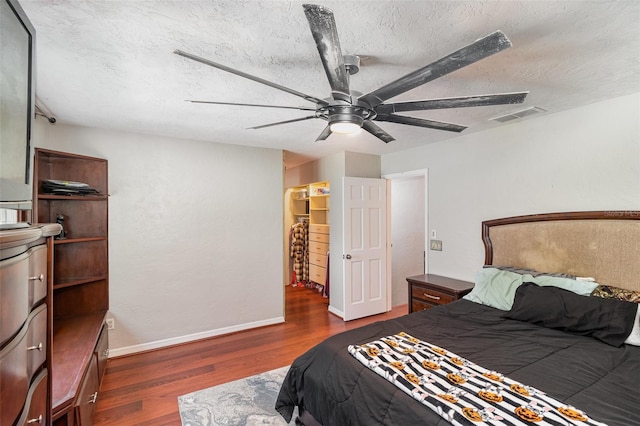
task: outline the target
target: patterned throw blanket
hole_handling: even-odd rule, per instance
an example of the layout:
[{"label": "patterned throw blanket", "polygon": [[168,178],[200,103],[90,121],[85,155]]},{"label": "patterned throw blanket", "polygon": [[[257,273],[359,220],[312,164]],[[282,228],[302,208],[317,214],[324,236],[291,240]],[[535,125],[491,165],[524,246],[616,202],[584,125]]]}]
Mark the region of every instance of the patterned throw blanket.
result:
[{"label": "patterned throw blanket", "polygon": [[490,371],[442,348],[420,340],[403,332],[368,343],[349,346],[348,351],[360,362],[438,414],[453,425],[475,425],[479,424],[502,425],[607,425],[589,418],[587,414],[576,408],[562,403],[533,388],[508,378],[495,371]]}]

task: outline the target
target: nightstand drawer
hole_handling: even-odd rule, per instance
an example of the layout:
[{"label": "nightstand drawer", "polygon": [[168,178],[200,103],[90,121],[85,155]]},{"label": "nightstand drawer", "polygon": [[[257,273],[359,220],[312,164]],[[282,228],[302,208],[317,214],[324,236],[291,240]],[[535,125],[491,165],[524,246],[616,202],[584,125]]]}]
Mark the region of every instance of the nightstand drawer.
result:
[{"label": "nightstand drawer", "polygon": [[411,302],[410,312],[416,312],[421,311],[432,308],[439,305],[419,300],[420,299],[412,299]]},{"label": "nightstand drawer", "polygon": [[464,281],[432,274],[424,274],[410,277],[407,277],[409,302],[409,313],[428,309],[435,306],[447,304],[456,301],[471,291],[474,285],[472,282]]},{"label": "nightstand drawer", "polygon": [[432,304],[447,304],[457,299],[454,296],[440,292],[420,286],[413,285],[412,288],[412,299],[421,299],[428,302]]}]

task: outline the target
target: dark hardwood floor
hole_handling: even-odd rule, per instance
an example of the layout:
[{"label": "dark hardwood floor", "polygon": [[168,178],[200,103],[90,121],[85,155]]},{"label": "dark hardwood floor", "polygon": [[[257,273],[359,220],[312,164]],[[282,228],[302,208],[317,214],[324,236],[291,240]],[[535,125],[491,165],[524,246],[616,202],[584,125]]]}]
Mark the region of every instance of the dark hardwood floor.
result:
[{"label": "dark hardwood floor", "polygon": [[352,321],[345,322],[327,311],[327,300],[311,289],[287,286],[285,291],[286,303],[285,323],[236,333],[176,346],[108,360],[106,372],[101,386],[96,408],[95,426],[112,425],[180,425],[177,396],[288,365],[298,356],[319,342],[334,334],[380,320],[398,317],[407,313],[407,305],[398,306],[388,313]]}]

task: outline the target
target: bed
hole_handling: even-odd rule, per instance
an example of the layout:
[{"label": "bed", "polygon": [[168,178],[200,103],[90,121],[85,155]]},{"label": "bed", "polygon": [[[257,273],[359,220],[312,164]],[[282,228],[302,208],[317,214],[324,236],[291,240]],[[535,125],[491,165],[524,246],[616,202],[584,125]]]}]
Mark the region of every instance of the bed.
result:
[{"label": "bed", "polygon": [[[640,339],[638,309],[640,289],[640,211],[605,211],[542,214],[483,221],[482,238],[485,248],[485,264],[479,266],[475,289],[461,300],[391,320],[379,322],[330,337],[295,360],[282,384],[275,409],[289,422],[297,406],[299,424],[332,426],[357,425],[542,424],[565,425],[584,424],[618,426],[640,425]],[[460,364],[454,375],[467,384],[458,386],[450,377],[454,362]]]}]

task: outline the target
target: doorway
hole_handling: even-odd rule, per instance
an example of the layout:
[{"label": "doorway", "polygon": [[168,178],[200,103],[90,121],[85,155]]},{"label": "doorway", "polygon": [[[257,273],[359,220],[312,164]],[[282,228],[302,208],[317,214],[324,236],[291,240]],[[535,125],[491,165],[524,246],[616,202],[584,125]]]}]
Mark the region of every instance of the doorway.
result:
[{"label": "doorway", "polygon": [[427,201],[427,170],[417,170],[419,171],[383,176],[390,181],[391,195],[389,204],[391,231],[391,294],[390,307],[401,305],[408,303],[408,295],[406,277],[427,273],[428,269],[428,260],[426,251],[428,234]]}]

